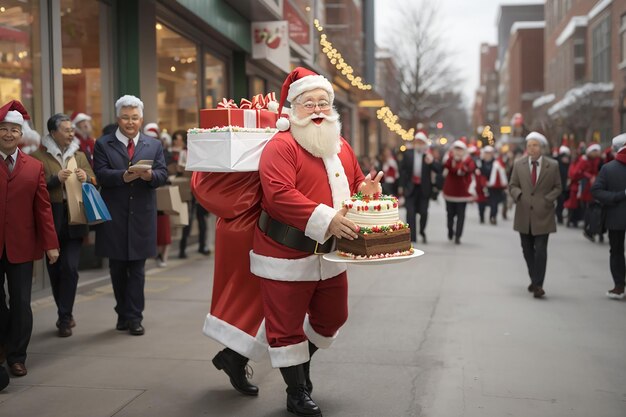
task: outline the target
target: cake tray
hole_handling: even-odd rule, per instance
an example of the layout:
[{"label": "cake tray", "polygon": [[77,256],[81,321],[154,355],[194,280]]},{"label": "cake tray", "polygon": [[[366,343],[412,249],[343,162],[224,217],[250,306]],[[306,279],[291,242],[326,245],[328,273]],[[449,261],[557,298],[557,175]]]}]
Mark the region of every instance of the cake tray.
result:
[{"label": "cake tray", "polygon": [[414,248],[413,254],[400,256],[382,258],[368,259],[353,259],[345,257],[340,255],[336,252],[330,253],[323,255],[323,259],[324,259],[330,262],[340,263],[357,264],[380,264],[378,265],[387,264],[398,263],[408,261],[421,256],[424,255],[424,251],[419,250]]}]

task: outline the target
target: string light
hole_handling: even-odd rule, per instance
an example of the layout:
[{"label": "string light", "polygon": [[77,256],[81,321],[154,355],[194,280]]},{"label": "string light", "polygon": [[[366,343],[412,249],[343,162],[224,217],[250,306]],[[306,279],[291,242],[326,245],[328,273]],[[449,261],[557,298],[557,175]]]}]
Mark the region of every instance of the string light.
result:
[{"label": "string light", "polygon": [[[354,75],[354,69],[346,62],[341,54],[332,44],[323,32],[320,36],[320,44],[322,47],[322,51],[327,57],[330,63],[335,66],[338,71],[349,81],[351,85],[365,91],[372,90],[372,85],[364,83],[362,77]],[[319,32],[324,31],[318,19],[314,19],[314,25]]]},{"label": "string light", "polygon": [[398,123],[399,117],[392,112],[390,108],[385,106],[380,108],[376,113],[378,119],[383,121],[390,131],[399,135],[403,140],[410,141],[414,139],[415,130],[412,128],[408,130],[405,129]]}]

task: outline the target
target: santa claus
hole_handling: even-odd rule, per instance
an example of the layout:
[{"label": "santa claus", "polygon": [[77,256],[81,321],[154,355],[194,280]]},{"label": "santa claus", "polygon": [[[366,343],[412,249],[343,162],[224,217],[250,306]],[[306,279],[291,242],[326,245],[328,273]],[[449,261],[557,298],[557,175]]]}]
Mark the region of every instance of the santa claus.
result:
[{"label": "santa claus", "polygon": [[78,142],[80,149],[86,156],[91,165],[93,166],[93,156],[95,145],[95,139],[93,136],[93,132],[92,117],[82,112],[74,112],[71,117],[72,126],[74,127],[74,134]]},{"label": "santa claus", "polygon": [[326,78],[304,68],[296,68],[287,77],[281,91],[279,114],[286,100],[290,101],[289,119],[279,119],[277,125],[280,130],[265,147],[260,160],[259,172],[262,189],[261,205],[262,211],[254,236],[250,262],[252,273],[259,277],[271,363],[274,368],[279,368],[287,385],[287,410],[299,416],[321,416],[321,411],[311,397],[312,386],[309,376],[310,358],[317,348],[329,348],[347,318],[347,284],[346,265],[342,263],[330,263],[321,256],[333,250],[334,239],[356,239],[358,226],[344,217],[347,210],[341,208],[341,202],[359,191],[368,194],[380,192],[381,171],[373,181],[370,176],[364,177],[352,148],[340,135],[339,117],[333,106],[334,92],[330,82]]}]

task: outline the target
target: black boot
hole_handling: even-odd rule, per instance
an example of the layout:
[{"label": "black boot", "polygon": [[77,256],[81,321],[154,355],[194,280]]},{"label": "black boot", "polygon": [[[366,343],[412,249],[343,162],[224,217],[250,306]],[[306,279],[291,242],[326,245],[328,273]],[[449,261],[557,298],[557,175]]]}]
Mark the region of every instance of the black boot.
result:
[{"label": "black boot", "polygon": [[310,378],[310,365],[311,359],[313,355],[318,349],[318,347],[310,341],[308,341],[308,345],[310,358],[307,362],[303,364],[304,372],[305,373],[306,385],[310,394],[312,393],[313,389],[313,385]]},{"label": "black boot", "polygon": [[302,364],[294,366],[279,369],[287,385],[287,400],[286,402],[288,411],[300,417],[322,417],[321,410],[312,399],[306,385],[306,379],[304,371],[304,366]]},{"label": "black boot", "polygon": [[230,381],[233,387],[239,392],[245,395],[249,395],[254,396],[258,395],[258,387],[250,383],[247,378],[246,371],[246,366],[249,359],[228,348],[226,348],[218,353],[213,359],[212,361],[215,367],[219,370],[223,370],[230,377]]}]

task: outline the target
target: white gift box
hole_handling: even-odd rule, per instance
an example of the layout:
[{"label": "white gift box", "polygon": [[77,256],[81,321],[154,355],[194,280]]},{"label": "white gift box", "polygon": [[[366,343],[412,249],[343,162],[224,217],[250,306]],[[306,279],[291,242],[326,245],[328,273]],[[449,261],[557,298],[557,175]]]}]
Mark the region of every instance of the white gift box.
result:
[{"label": "white gift box", "polygon": [[266,144],[275,134],[276,130],[243,131],[230,129],[222,131],[198,131],[193,129],[188,132],[188,150],[186,170],[191,171],[216,172],[243,172],[258,171],[260,156]]}]

